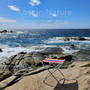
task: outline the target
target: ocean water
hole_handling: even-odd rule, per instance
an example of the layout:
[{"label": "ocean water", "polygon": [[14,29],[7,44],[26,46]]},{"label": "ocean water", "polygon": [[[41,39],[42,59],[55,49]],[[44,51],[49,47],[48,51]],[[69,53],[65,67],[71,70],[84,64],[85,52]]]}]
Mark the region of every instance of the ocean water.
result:
[{"label": "ocean water", "polygon": [[[86,38],[90,39],[90,29],[35,29],[37,30],[33,29],[29,29],[31,30],[16,30],[16,33],[6,33],[0,34],[0,47],[3,51],[4,52],[0,52],[0,61],[1,63],[6,59],[11,56],[18,53],[19,52],[23,52],[21,51],[27,52],[36,51],[43,50],[47,47],[57,47],[55,46],[61,47],[64,51],[64,53],[73,54],[71,53],[76,52],[80,50],[81,49],[90,49],[90,41],[76,41],[72,40],[68,41],[64,41],[60,40],[60,38],[69,37],[77,37],[77,36]],[[70,45],[73,44],[78,48],[74,49],[70,48]]]}]

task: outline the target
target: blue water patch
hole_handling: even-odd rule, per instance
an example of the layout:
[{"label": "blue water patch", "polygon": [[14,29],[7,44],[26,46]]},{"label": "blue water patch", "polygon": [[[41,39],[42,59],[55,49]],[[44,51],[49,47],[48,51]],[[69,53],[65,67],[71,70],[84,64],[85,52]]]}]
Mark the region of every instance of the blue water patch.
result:
[{"label": "blue water patch", "polygon": [[[53,39],[55,40],[51,40],[56,37],[73,37],[77,36],[82,37],[89,37],[90,35],[90,30],[88,29],[45,29],[47,30],[43,29],[40,29],[36,30],[26,30],[24,31],[23,29],[23,33],[8,34],[0,34],[0,44],[2,45],[17,46],[15,47],[21,46],[38,45],[42,44],[47,45],[58,45],[56,46],[61,45],[69,45],[75,43],[73,44],[77,44],[75,45],[82,43],[80,42],[71,42],[73,41],[69,42],[60,42],[60,41],[56,39],[57,40]],[[19,29],[17,32],[20,31]],[[85,44],[84,42],[83,44]]]}]

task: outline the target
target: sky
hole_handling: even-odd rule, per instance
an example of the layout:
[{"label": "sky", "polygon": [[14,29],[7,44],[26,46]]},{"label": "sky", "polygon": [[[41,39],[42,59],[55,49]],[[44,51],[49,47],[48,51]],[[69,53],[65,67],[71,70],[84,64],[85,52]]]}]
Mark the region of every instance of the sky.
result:
[{"label": "sky", "polygon": [[0,0],[0,30],[4,30],[4,29],[8,30],[19,29],[67,29],[71,28],[75,29],[79,28],[83,29],[90,28],[90,0]]}]

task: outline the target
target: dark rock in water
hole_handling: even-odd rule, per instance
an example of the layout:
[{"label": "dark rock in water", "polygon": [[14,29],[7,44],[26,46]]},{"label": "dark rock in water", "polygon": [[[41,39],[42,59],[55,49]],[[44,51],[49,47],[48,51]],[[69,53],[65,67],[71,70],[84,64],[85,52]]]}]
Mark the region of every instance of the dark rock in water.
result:
[{"label": "dark rock in water", "polygon": [[3,52],[1,48],[0,51],[1,52]]},{"label": "dark rock in water", "polygon": [[67,41],[74,40],[83,41],[87,41],[85,40],[90,41],[90,39],[86,39],[82,37],[67,37],[59,39],[60,40]]},{"label": "dark rock in water", "polygon": [[75,47],[75,45],[73,44],[70,46]]},{"label": "dark rock in water", "polygon": [[7,30],[3,30],[3,31],[0,32],[2,33],[7,33],[8,31]]},{"label": "dark rock in water", "polygon": [[89,40],[82,37],[72,37],[71,40],[81,40],[79,41]]},{"label": "dark rock in water", "polygon": [[15,31],[9,31],[9,33],[15,33]]},{"label": "dark rock in water", "polygon": [[69,41],[71,39],[67,38],[63,38],[63,41]]},{"label": "dark rock in water", "polygon": [[70,38],[67,37],[63,38],[59,39],[59,40],[68,41],[70,40]]},{"label": "dark rock in water", "polygon": [[77,47],[73,44],[69,46],[73,49],[74,49]]},{"label": "dark rock in water", "polygon": [[19,52],[21,53],[17,53],[20,54],[26,54],[28,52]]},{"label": "dark rock in water", "polygon": [[62,48],[56,47],[49,47],[44,50],[39,53],[46,54],[59,54],[63,53],[63,52]]},{"label": "dark rock in water", "polygon": [[11,31],[3,30],[4,31],[0,31],[0,33],[15,33],[15,31]]},{"label": "dark rock in water", "polygon": [[71,61],[72,59],[72,55],[65,55],[58,58],[59,59],[65,59],[65,61]]}]

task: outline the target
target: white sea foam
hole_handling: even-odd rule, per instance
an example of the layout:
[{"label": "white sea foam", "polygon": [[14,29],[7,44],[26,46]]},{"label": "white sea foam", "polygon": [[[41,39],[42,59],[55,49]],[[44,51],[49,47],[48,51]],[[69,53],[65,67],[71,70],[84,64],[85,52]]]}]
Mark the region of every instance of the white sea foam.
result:
[{"label": "white sea foam", "polygon": [[67,54],[71,54],[75,52],[76,52],[80,51],[78,50],[73,49],[68,46],[61,46],[61,48],[65,51],[62,53]]},{"label": "white sea foam", "polygon": [[19,53],[20,52],[28,52],[37,51],[41,51],[45,49],[47,47],[54,47],[50,45],[39,45],[35,46],[21,47],[10,47],[7,45],[0,45],[0,47],[3,51],[4,52],[0,52],[0,63],[1,63],[7,59],[8,58],[12,56],[13,55],[15,55]]},{"label": "white sea foam", "polygon": [[53,38],[49,38],[49,39],[44,41],[44,43],[65,43],[69,41],[67,41],[59,40],[64,37],[55,37]]},{"label": "white sea foam", "polygon": [[[65,41],[61,40],[66,37],[55,37],[53,38],[49,38],[49,39],[44,41],[44,43],[50,43],[48,44],[53,43],[70,43],[68,42],[77,43],[75,42],[80,43],[86,43],[90,44],[90,41],[86,40],[84,41],[73,40]],[[90,37],[85,37],[86,39],[90,39]]]},{"label": "white sea foam", "polygon": [[18,34],[23,34],[25,32],[21,31],[17,31]]}]

